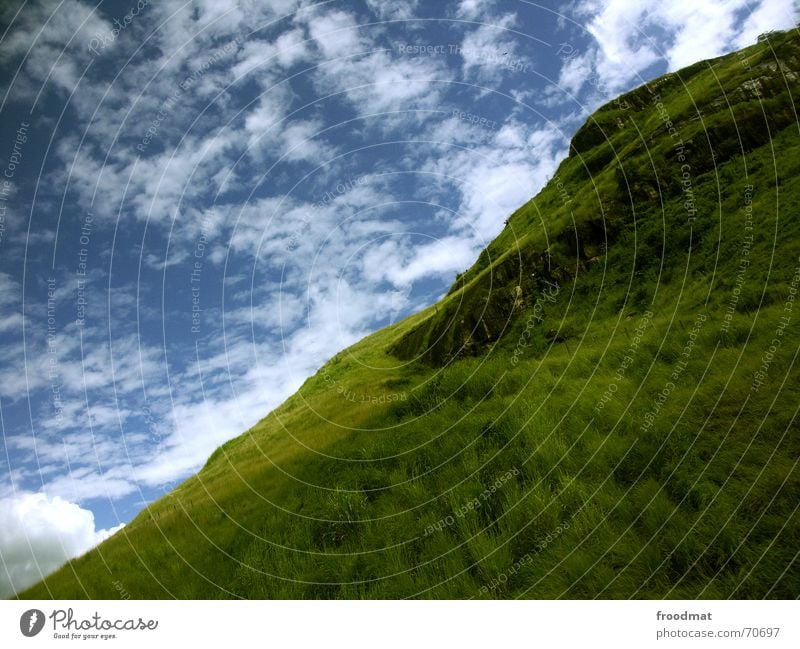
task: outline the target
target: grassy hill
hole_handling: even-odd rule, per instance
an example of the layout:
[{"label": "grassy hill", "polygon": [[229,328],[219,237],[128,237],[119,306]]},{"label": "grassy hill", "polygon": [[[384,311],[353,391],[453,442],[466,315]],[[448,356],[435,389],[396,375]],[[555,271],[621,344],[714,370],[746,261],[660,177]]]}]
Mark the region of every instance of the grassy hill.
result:
[{"label": "grassy hill", "polygon": [[800,88],[800,39],[795,31],[653,81],[600,108],[575,135],[568,157],[542,192],[511,215],[505,229],[439,303],[340,352],[285,403],[244,434],[218,449],[199,473],[142,512],[123,531],[20,595],[25,598],[205,598],[517,598],[795,598],[800,596],[800,489],[798,413],[800,318],[800,131],[795,102]]}]

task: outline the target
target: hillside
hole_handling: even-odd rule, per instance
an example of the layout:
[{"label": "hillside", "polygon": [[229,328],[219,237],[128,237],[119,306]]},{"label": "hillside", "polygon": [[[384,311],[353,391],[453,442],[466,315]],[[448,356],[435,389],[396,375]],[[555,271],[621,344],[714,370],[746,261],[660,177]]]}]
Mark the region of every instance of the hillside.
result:
[{"label": "hillside", "polygon": [[122,589],[133,598],[404,598],[698,598],[795,598],[800,596],[800,484],[798,423],[800,304],[794,304],[800,284],[800,133],[795,101],[800,90],[800,39],[795,31],[653,81],[600,108],[574,136],[568,156],[542,192],[511,215],[505,228],[439,303],[340,352],[285,403],[244,434],[218,449],[199,473],[146,509],[121,532],[20,595],[25,598],[118,598]]}]

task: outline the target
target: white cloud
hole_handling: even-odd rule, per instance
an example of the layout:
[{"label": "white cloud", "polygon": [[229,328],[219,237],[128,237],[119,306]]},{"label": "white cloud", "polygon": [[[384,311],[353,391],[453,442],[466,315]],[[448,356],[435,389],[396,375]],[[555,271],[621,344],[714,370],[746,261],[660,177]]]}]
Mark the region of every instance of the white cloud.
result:
[{"label": "white cloud", "polygon": [[760,34],[776,29],[785,29],[797,24],[800,14],[800,9],[796,0],[763,0],[752,12],[747,19],[741,26],[741,30],[734,40],[736,48],[742,48],[754,43]]},{"label": "white cloud", "polygon": [[482,25],[466,33],[461,44],[461,50],[464,72],[467,76],[476,69],[499,71],[508,66],[508,62],[513,62],[517,59],[515,42],[505,31],[515,26],[516,18],[514,14],[506,14],[502,16],[492,17],[491,24]]},{"label": "white cloud", "polygon": [[592,73],[595,60],[597,55],[596,50],[589,50],[581,54],[577,54],[566,59],[561,68],[558,81],[558,89],[559,93],[565,92],[570,94],[576,96]]},{"label": "white cloud", "polygon": [[294,121],[283,128],[281,134],[283,142],[282,156],[286,160],[293,161],[312,160],[322,164],[335,154],[333,147],[325,144],[318,132],[322,130],[323,124],[320,120],[311,120],[309,121]]},{"label": "white cloud", "polygon": [[[244,125],[245,130],[252,136],[257,137],[271,130],[277,130],[279,122],[283,119],[288,112],[292,99],[292,93],[287,85],[277,85],[261,95],[256,103],[254,108],[246,114]],[[250,144],[255,143],[251,136]]]},{"label": "white cloud", "polygon": [[[460,236],[447,236],[414,247],[404,258],[392,258],[392,254],[386,250],[377,250],[364,260],[364,274],[379,272],[380,278],[388,281],[397,287],[408,289],[413,283],[421,279],[436,276],[450,277],[466,268],[475,260],[475,246],[471,238]],[[402,293],[407,296],[407,290]]]},{"label": "white cloud", "polygon": [[[756,35],[770,29],[787,29],[797,22],[798,11],[790,0],[698,0],[692,3],[681,0],[612,0],[601,2],[594,0],[585,0],[576,6],[577,14],[587,19],[586,29],[596,39],[597,47],[594,51],[594,70],[600,78],[607,98],[637,79],[646,69],[659,60],[664,60],[669,71],[673,71],[700,60],[714,57],[755,42]],[[574,62],[568,59],[564,66],[576,66]]]},{"label": "white cloud", "polygon": [[393,57],[376,43],[362,35],[353,15],[339,10],[311,17],[308,24],[310,34],[325,60],[313,76],[320,95],[340,93],[363,115],[385,111],[400,111],[433,106],[439,101],[440,92],[435,81],[450,79],[450,75],[444,62],[434,57]]},{"label": "white cloud", "polygon": [[484,19],[490,16],[496,4],[496,0],[460,0],[455,12],[457,17],[467,20],[473,20]]},{"label": "white cloud", "polygon": [[401,112],[436,106],[440,99],[440,88],[435,81],[447,81],[451,76],[444,65],[436,59],[393,58],[385,52],[377,51],[363,58],[347,60],[335,60],[323,65],[315,76],[315,82],[322,93],[342,93],[353,106],[363,115],[395,111]]},{"label": "white cloud", "polygon": [[97,530],[92,512],[57,496],[51,498],[43,493],[22,493],[0,499],[0,597],[6,597],[35,583],[56,569],[69,559],[81,555],[121,528],[122,524],[109,530]]},{"label": "white cloud", "polygon": [[367,6],[382,20],[407,20],[413,17],[419,4],[419,0],[392,0],[390,3],[385,0],[366,0]]},{"label": "white cloud", "polygon": [[21,295],[19,284],[8,273],[0,272],[0,333],[11,331],[17,331],[21,332],[23,317],[19,308]]},{"label": "white cloud", "polygon": [[[96,35],[109,35],[112,25],[106,21],[89,5],[78,0],[66,0],[56,7],[43,3],[32,3],[15,17],[14,29],[10,29],[0,45],[0,64],[24,57],[23,72],[14,79],[14,92],[17,97],[34,98],[39,91],[42,83],[48,80],[60,90],[70,93],[74,90],[82,69],[92,56],[87,46]],[[9,6],[6,18],[10,20],[14,13]]]},{"label": "white cloud", "polygon": [[[201,402],[188,402],[177,404],[172,408],[171,417],[178,422],[176,430],[163,441],[162,447],[145,462],[133,468],[132,476],[136,481],[147,485],[156,486],[172,482],[198,470],[220,444],[240,434],[251,426],[301,385],[305,377],[297,377],[292,383],[290,376],[279,377],[291,383],[287,385],[269,386],[278,389],[272,392],[266,387],[244,391],[235,396],[221,394],[219,390],[209,390]],[[242,380],[236,380],[240,390],[245,389]],[[300,368],[293,368],[294,372],[301,372]]]},{"label": "white cloud", "polygon": [[281,33],[273,42],[258,39],[248,40],[242,46],[237,54],[237,61],[232,70],[234,76],[238,77],[252,72],[259,80],[264,79],[271,81],[280,78],[280,73],[290,68],[299,62],[308,60],[310,56],[310,50],[306,39],[301,29],[295,29]]},{"label": "white cloud", "polygon": [[481,144],[465,150],[444,149],[429,161],[425,169],[440,176],[458,189],[461,195],[459,213],[452,226],[455,231],[470,232],[475,253],[487,245],[502,228],[503,221],[517,208],[535,194],[544,184],[566,152],[566,138],[554,125],[533,128],[517,120],[510,120]]},{"label": "white cloud", "polygon": [[162,67],[178,68],[187,62],[204,58],[213,42],[239,36],[250,33],[255,27],[289,14],[299,6],[299,0],[272,0],[260,2],[241,2],[234,0],[203,0],[187,3],[183,0],[162,0],[150,4],[153,15],[152,23],[159,26],[156,41],[163,54],[161,58],[152,62],[158,70]]},{"label": "white cloud", "polygon": [[358,26],[352,14],[341,10],[334,10],[326,13],[314,15],[308,20],[308,28],[310,34],[324,58],[331,59],[352,56],[358,54],[362,54],[369,49],[370,43],[361,36]]}]

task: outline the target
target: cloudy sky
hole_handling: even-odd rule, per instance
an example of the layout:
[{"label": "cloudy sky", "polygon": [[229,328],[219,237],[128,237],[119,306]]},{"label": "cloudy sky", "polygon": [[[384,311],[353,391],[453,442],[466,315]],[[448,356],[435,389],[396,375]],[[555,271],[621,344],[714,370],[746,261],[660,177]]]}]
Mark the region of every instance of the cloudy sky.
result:
[{"label": "cloudy sky", "polygon": [[502,227],[505,218],[544,184],[587,115],[608,99],[662,73],[754,43],[759,33],[796,24],[792,0],[588,0],[536,3],[519,0],[329,0],[317,3],[292,0],[125,0],[106,2],[10,0],[0,12],[0,424],[0,595],[7,595],[93,545],[202,465],[215,447],[249,427],[284,399],[337,350],[435,300]]}]

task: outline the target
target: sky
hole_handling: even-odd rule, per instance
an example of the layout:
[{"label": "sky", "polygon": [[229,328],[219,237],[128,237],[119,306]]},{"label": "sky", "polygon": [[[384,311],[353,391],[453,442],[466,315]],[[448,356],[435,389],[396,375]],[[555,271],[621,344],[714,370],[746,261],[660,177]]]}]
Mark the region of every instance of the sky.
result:
[{"label": "sky", "polygon": [[0,427],[0,597],[24,588],[117,530],[156,498],[199,469],[216,446],[248,429],[291,394],[332,355],[368,334],[434,302],[500,230],[510,213],[538,192],[566,154],[570,138],[591,112],[611,98],[661,74],[752,44],[762,32],[792,27],[799,19],[792,0],[580,0],[540,3],[517,0],[330,0],[316,3],[291,0],[123,0],[108,2],[10,0],[0,11]]}]

